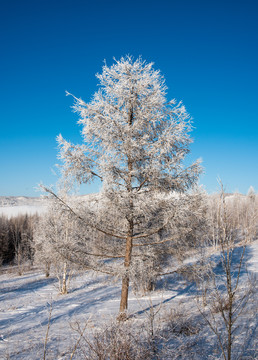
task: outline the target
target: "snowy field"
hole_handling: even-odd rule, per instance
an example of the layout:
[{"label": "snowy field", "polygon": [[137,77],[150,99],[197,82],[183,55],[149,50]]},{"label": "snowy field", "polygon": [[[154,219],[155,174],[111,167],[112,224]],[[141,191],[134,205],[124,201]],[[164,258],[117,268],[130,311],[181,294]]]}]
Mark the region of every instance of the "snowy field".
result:
[{"label": "snowy field", "polygon": [[[70,292],[66,295],[58,295],[58,283],[55,277],[45,278],[43,273],[35,269],[26,272],[21,276],[16,275],[15,268],[7,268],[0,274],[0,359],[23,359],[32,360],[43,359],[44,345],[49,319],[50,323],[45,359],[70,359],[72,350],[79,336],[74,329],[79,323],[82,328],[87,323],[85,333],[89,338],[98,329],[115,319],[119,308],[120,284],[105,276],[84,272],[75,275],[71,281]],[[137,329],[143,324],[149,322],[151,309],[157,312],[155,316],[155,329],[167,329],[167,347],[171,346],[171,354],[175,354],[175,350],[178,346],[177,357],[166,355],[166,359],[219,359],[216,338],[198,311],[196,304],[196,289],[195,284],[175,274],[159,280],[156,290],[144,296],[136,296],[131,290],[129,298],[129,311],[130,317],[127,323]],[[246,347],[240,358],[245,359],[255,359],[255,343],[257,324],[257,300],[253,297],[249,306],[242,315],[241,322],[241,334],[238,341],[242,347]],[[257,274],[258,240],[246,248],[245,266],[247,270],[241,274],[241,284],[247,283],[247,273],[251,276]],[[189,324],[193,332],[175,331],[175,326],[167,326],[173,322],[181,322],[181,330],[185,322]],[[79,347],[72,359],[84,359]],[[215,254],[212,259],[218,260],[219,256]],[[170,337],[169,332],[174,333]]]},{"label": "snowy field", "polygon": [[47,208],[47,204],[46,199],[38,197],[6,197],[2,196],[1,198],[0,196],[0,216],[4,215],[5,216],[9,218],[21,215],[25,215],[26,214],[30,215],[39,214],[39,215],[45,212]]}]

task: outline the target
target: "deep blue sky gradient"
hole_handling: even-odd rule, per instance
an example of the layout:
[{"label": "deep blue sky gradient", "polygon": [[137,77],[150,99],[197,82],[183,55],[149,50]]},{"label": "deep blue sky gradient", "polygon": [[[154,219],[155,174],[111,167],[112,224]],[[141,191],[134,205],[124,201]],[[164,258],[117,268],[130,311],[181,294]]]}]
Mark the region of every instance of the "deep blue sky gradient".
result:
[{"label": "deep blue sky gradient", "polygon": [[[88,102],[97,88],[96,72],[101,72],[104,58],[110,66],[114,57],[118,59],[127,54],[142,58],[149,62],[153,61],[165,77],[168,88],[168,98],[182,100],[194,120],[193,143],[189,160],[202,157],[205,172],[200,181],[209,193],[218,189],[216,178],[220,176],[228,191],[247,192],[250,184],[258,191],[258,106],[258,2],[254,0],[236,1],[166,0],[153,1],[138,0],[122,1],[40,0],[6,1],[0,0],[0,31],[1,45],[0,68],[0,116],[1,120],[0,137],[0,195],[13,195],[38,196],[34,189],[41,181],[47,185],[54,184],[58,178],[53,172],[57,159],[56,137],[60,132],[67,139],[75,143],[80,142],[80,129],[77,124],[77,115],[71,112],[72,98],[65,96],[65,89]],[[96,185],[84,189],[88,192],[97,190]]]}]

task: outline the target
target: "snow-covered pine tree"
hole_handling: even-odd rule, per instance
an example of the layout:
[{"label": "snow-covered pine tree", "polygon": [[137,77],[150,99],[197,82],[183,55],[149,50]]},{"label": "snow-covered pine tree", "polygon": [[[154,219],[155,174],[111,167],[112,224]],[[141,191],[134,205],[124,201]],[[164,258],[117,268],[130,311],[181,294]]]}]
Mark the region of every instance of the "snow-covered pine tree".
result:
[{"label": "snow-covered pine tree", "polygon": [[[66,184],[79,183],[88,183],[98,177],[102,182],[101,194],[98,201],[101,205],[91,209],[91,216],[85,216],[85,220],[94,231],[101,233],[105,236],[106,245],[99,246],[97,256],[110,259],[123,259],[122,284],[120,308],[120,315],[127,311],[130,273],[133,258],[141,258],[148,259],[167,250],[169,242],[175,241],[180,222],[184,217],[191,196],[185,194],[196,182],[201,171],[199,160],[186,168],[182,163],[189,150],[191,125],[190,117],[182,103],[174,100],[167,102],[165,82],[159,71],[153,69],[153,63],[147,63],[140,58],[136,60],[129,56],[116,61],[110,68],[105,63],[102,74],[96,74],[101,88],[94,95],[93,99],[88,104],[79,98],[75,98],[74,110],[80,114],[79,122],[82,126],[83,145],[74,145],[59,136],[60,158],[63,162],[62,173]],[[93,246],[88,237],[87,246]],[[76,247],[78,254],[78,243]]]}]

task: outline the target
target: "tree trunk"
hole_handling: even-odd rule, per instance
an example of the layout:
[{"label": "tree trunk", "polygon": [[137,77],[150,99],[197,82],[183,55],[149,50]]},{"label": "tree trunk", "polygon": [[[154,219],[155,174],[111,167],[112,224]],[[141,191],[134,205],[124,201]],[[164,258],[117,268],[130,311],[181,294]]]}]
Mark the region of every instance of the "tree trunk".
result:
[{"label": "tree trunk", "polygon": [[127,236],[126,243],[125,262],[124,260],[125,273],[122,279],[122,288],[121,292],[120,309],[120,315],[119,315],[121,318],[126,316],[125,313],[128,307],[128,302],[129,282],[129,276],[128,272],[130,265],[131,261],[132,247],[133,225],[133,222],[132,219],[129,223],[128,235]]},{"label": "tree trunk", "polygon": [[67,286],[66,282],[67,272],[67,264],[65,261],[63,269],[63,275],[62,286],[61,293],[63,294],[67,294]]},{"label": "tree trunk", "polygon": [[47,279],[50,275],[50,262],[46,262],[45,265],[45,276]]},{"label": "tree trunk", "polygon": [[[124,320],[126,319],[126,312],[128,308],[128,303],[129,281],[130,283],[129,274],[129,269],[131,261],[131,257],[133,244],[132,240],[133,236],[133,230],[134,226],[133,217],[133,210],[132,187],[132,179],[133,163],[131,155],[131,151],[129,150],[127,158],[128,173],[127,182],[126,186],[128,194],[130,198],[130,214],[128,220],[128,231],[126,241],[125,259],[124,262],[125,273],[122,279],[122,284],[120,304],[120,313],[117,319]],[[131,105],[128,115],[128,125],[132,127],[133,121],[133,108]]]},{"label": "tree trunk", "polygon": [[18,244],[17,251],[17,258],[18,274],[21,276],[23,273],[21,263],[22,263],[21,248],[20,244]]}]

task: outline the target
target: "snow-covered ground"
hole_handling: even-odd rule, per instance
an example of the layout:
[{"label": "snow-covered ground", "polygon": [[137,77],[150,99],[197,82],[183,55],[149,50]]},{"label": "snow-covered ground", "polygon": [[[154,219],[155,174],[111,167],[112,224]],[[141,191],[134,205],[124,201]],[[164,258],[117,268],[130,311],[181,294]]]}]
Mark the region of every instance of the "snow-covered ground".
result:
[{"label": "snow-covered ground", "polygon": [[3,215],[8,217],[9,218],[15,216],[28,214],[29,215],[39,214],[39,215],[45,212],[47,208],[47,200],[46,198],[36,197],[11,197],[3,196],[1,197],[0,198],[0,216]]},{"label": "snow-covered ground", "polygon": [[[15,268],[9,268],[9,273],[5,270],[0,277],[0,359],[21,359],[32,360],[43,359],[45,337],[50,318],[50,325],[46,350],[46,359],[70,359],[71,352],[79,336],[75,329],[75,324],[79,323],[83,327],[87,322],[86,333],[90,337],[94,331],[115,318],[118,312],[120,293],[120,284],[105,276],[85,271],[79,273],[72,278],[70,292],[66,295],[59,295],[58,290],[58,282],[54,276],[46,278],[43,273],[35,269],[28,271],[21,276],[16,275]],[[167,332],[175,332],[173,339],[175,346],[181,349],[184,344],[185,356],[177,357],[177,359],[219,359],[219,355],[216,338],[198,311],[196,304],[196,290],[195,285],[176,274],[170,276],[160,280],[156,290],[144,296],[136,296],[131,290],[129,298],[129,307],[130,321],[136,329],[138,325],[149,321],[151,308],[158,311],[154,322],[161,327],[177,317],[178,321],[192,321],[193,333],[185,333],[181,330],[176,333],[173,327],[166,325]],[[254,297],[249,308],[244,314],[242,322],[248,331],[248,348],[251,348],[251,357],[241,357],[241,359],[255,359],[254,350],[257,325],[257,314],[255,315],[255,308],[257,304]],[[247,271],[241,274],[241,283],[245,284],[247,280],[247,272],[253,276],[258,273],[257,263],[258,255],[258,240],[247,247],[245,264]],[[72,359],[83,359],[79,350]],[[166,359],[175,359],[172,355]],[[240,341],[244,342],[242,336]]]},{"label": "snow-covered ground", "polygon": [[[0,196],[0,216],[4,215],[9,218],[14,217],[20,215],[32,215],[36,214],[40,215],[46,212],[48,207],[48,203],[49,201],[47,197],[27,197],[21,196],[17,197],[11,196]],[[83,200],[83,202],[87,201],[90,203],[92,199],[96,199],[100,195],[92,193],[94,194],[89,194],[85,195],[75,196],[75,198],[79,201]]]}]

